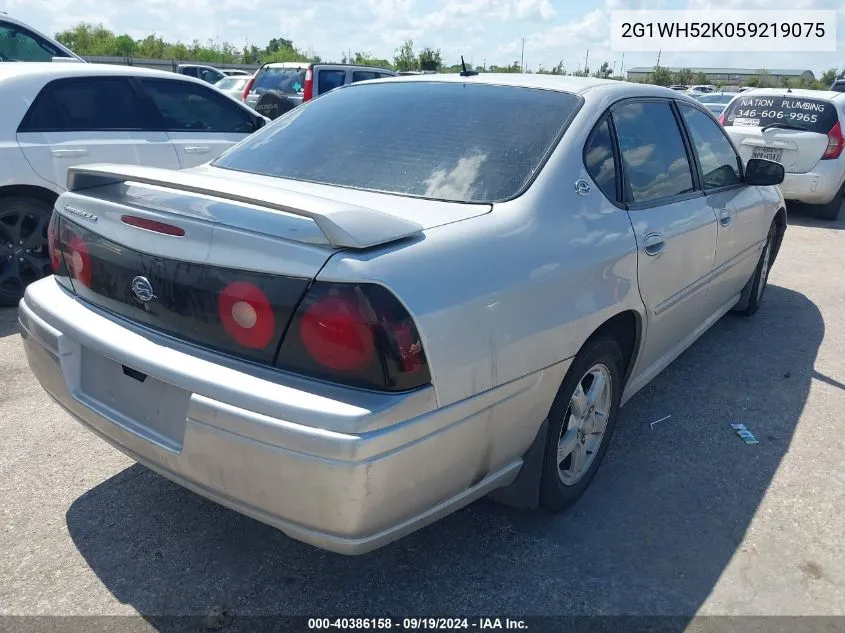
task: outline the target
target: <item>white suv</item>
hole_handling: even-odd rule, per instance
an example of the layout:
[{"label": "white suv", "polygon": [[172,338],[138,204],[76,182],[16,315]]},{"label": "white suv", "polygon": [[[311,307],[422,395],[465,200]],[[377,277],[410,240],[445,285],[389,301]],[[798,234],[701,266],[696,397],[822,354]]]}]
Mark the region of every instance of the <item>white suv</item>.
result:
[{"label": "white suv", "polygon": [[755,89],[740,94],[730,102],[719,119],[746,162],[750,158],[763,158],[782,163],[787,174],[780,188],[786,200],[816,205],[819,218],[830,220],[837,220],[845,191],[845,140],[841,123],[845,115],[845,93],[826,91],[779,89]]}]

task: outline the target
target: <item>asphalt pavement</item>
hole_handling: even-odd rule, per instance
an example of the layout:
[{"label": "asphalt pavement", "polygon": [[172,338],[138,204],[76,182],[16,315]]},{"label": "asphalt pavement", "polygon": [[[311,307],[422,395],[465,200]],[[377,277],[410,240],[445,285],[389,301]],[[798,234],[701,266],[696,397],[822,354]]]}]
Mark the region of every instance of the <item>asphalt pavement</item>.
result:
[{"label": "asphalt pavement", "polygon": [[[142,615],[124,622],[135,630],[177,630],[173,616],[227,615],[198,622],[223,630],[242,630],[249,616],[271,614],[380,616],[474,614],[505,615],[845,615],[845,216],[833,225],[796,213],[790,215],[790,225],[760,312],[751,319],[727,315],[624,408],[610,451],[590,490],[576,507],[560,515],[525,513],[483,500],[385,548],[361,557],[342,557],[291,540],[278,531],[209,502],[140,467],[77,424],[46,396],[28,370],[13,309],[0,312],[0,615]],[[760,443],[747,446],[730,427],[733,422],[745,423]]]}]

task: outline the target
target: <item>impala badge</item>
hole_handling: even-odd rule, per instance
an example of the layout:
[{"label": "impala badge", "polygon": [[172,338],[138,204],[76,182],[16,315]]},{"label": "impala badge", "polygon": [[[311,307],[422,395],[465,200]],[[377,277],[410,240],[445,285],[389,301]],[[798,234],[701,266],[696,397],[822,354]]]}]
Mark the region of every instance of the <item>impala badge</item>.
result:
[{"label": "impala badge", "polygon": [[63,210],[68,213],[87,220],[93,222],[98,222],[98,216],[84,211],[82,211],[68,205],[64,205]]},{"label": "impala badge", "polygon": [[591,188],[589,183],[585,179],[580,179],[575,181],[575,192],[582,196],[589,194]]},{"label": "impala badge", "polygon": [[142,276],[136,276],[132,281],[130,286],[132,291],[139,300],[146,303],[156,298],[154,294],[152,286],[148,279]]}]

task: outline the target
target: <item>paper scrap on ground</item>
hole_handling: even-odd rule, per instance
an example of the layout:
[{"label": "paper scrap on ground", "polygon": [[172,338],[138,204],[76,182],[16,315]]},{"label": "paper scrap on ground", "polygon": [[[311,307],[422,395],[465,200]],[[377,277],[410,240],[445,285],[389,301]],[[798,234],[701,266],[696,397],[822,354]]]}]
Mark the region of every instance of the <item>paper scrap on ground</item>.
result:
[{"label": "paper scrap on ground", "polygon": [[735,431],[739,437],[741,437],[746,444],[757,444],[759,443],[751,431],[748,430],[745,424],[734,423],[736,424],[731,424],[731,426]]},{"label": "paper scrap on ground", "polygon": [[654,421],[650,423],[650,426],[653,430],[654,425],[658,423],[666,420],[670,418],[671,418],[671,414],[664,417]]}]

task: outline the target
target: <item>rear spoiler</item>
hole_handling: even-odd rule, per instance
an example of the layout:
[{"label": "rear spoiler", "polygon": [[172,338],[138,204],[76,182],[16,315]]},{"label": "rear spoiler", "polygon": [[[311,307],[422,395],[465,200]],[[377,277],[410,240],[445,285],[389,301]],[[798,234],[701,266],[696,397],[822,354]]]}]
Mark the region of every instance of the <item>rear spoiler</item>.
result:
[{"label": "rear spoiler", "polygon": [[122,183],[145,184],[257,206],[313,220],[330,244],[341,248],[364,249],[415,235],[423,230],[423,225],[373,209],[352,205],[344,202],[270,186],[236,181],[207,175],[150,167],[114,164],[94,164],[68,168],[67,190],[76,192],[91,188]]}]

